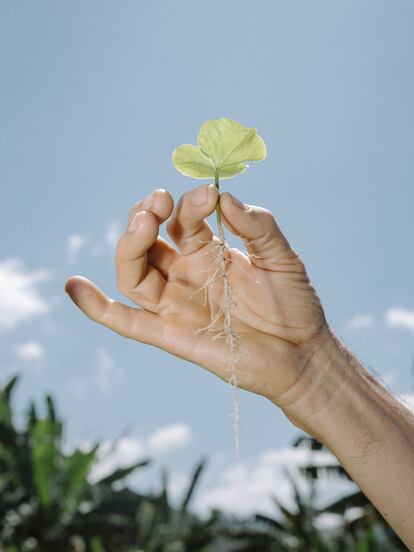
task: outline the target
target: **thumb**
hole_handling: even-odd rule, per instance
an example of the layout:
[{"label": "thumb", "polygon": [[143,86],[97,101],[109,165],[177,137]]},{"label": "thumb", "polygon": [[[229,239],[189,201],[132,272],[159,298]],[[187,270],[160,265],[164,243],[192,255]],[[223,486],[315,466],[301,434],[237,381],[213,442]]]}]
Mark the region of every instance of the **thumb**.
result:
[{"label": "thumb", "polygon": [[251,262],[259,268],[278,271],[304,271],[303,265],[297,254],[291,247],[289,243],[279,228],[272,213],[268,210],[261,207],[244,204],[229,193],[226,192],[220,195],[220,203],[223,222],[230,231],[242,239],[246,247]]},{"label": "thumb", "polygon": [[153,345],[159,346],[158,336],[160,336],[162,332],[161,320],[158,316],[148,311],[131,307],[110,298],[92,282],[85,278],[80,276],[72,276],[65,282],[65,290],[72,300],[85,315],[92,320],[108,328],[125,337],[130,338]]}]

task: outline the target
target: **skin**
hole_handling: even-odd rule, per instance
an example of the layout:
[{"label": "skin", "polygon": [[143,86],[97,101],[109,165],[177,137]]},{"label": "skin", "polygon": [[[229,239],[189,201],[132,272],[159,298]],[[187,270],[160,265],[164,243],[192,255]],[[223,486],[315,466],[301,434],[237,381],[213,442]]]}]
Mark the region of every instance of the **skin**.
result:
[{"label": "skin", "polygon": [[[228,193],[223,193],[220,200],[223,222],[229,231],[243,240],[247,253],[228,247],[227,273],[237,302],[232,311],[232,323],[245,349],[245,355],[236,363],[239,387],[265,397],[281,408],[293,423],[328,446],[351,476],[408,546],[414,547],[414,515],[410,499],[414,494],[414,416],[373,377],[339,341],[328,326],[319,298],[308,277],[303,263],[280,230],[271,212],[263,208],[242,204]],[[156,190],[131,209],[125,231],[118,241],[116,252],[117,283],[121,292],[140,308],[134,308],[109,298],[90,281],[80,276],[68,278],[65,289],[77,306],[91,319],[126,337],[153,345],[201,366],[228,382],[229,376],[227,363],[228,347],[224,339],[212,339],[212,334],[205,329],[211,320],[203,289],[217,253],[212,245],[218,240],[205,218],[214,212],[219,193],[213,185],[203,185],[183,195],[175,207],[172,196],[165,190]],[[217,281],[211,290],[211,304],[216,312],[221,296],[223,282]],[[166,221],[169,236],[177,249],[159,236],[159,226]]]}]

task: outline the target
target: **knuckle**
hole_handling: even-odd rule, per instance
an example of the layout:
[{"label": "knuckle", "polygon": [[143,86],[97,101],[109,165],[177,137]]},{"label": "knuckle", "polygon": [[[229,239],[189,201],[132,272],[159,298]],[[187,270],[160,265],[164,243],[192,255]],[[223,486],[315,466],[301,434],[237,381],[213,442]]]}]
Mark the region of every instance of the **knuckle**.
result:
[{"label": "knuckle", "polygon": [[275,223],[274,215],[270,210],[260,207],[251,207],[249,214],[252,221],[258,223],[264,231],[268,231]]},{"label": "knuckle", "polygon": [[271,211],[267,209],[263,209],[261,216],[264,223],[265,224],[267,229],[273,229],[276,225],[275,217]]}]

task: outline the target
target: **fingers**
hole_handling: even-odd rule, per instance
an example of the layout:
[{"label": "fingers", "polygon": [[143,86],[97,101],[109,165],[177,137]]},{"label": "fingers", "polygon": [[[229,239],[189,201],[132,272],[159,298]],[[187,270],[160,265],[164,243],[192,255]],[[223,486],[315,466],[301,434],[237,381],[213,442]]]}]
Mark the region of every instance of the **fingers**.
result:
[{"label": "fingers", "polygon": [[178,255],[176,251],[166,240],[159,236],[155,242],[148,251],[148,263],[153,266],[162,273],[164,277],[167,277],[168,271],[171,265],[174,261]]},{"label": "fingers", "polygon": [[155,261],[159,261],[165,271],[177,255],[164,239],[158,242],[159,225],[171,214],[173,207],[173,201],[169,193],[164,190],[156,190],[149,196],[135,205],[130,214],[127,228],[118,241],[116,251],[116,266],[118,286],[122,293],[148,310],[155,310],[163,290],[166,284],[166,280],[158,269],[148,263],[148,251],[152,248],[151,258]]},{"label": "fingers", "polygon": [[271,212],[261,207],[246,205],[240,202],[227,192],[220,195],[222,219],[227,228],[242,239],[247,249],[251,262],[257,267],[269,270],[288,271],[294,270],[303,271],[303,266],[296,252],[292,250],[287,240],[279,228]]},{"label": "fingers", "polygon": [[210,226],[204,219],[214,211],[218,197],[218,192],[215,186],[211,184],[201,186],[183,195],[180,199],[167,226],[167,232],[179,249],[183,255],[193,253],[205,245],[206,242],[211,240],[213,236],[213,232]]},{"label": "fingers", "polygon": [[162,322],[161,318],[154,314],[141,309],[135,309],[107,297],[95,284],[83,277],[79,276],[75,276],[68,279],[65,285],[65,290],[82,312],[92,320],[101,324],[111,329],[122,336],[135,339],[148,344],[157,345],[162,335]]},{"label": "fingers", "polygon": [[167,219],[170,216],[173,209],[174,203],[173,199],[169,192],[164,189],[155,189],[153,192],[136,203],[130,211],[128,219],[128,226],[136,214],[141,211],[146,210],[153,212],[156,216],[160,223]]}]

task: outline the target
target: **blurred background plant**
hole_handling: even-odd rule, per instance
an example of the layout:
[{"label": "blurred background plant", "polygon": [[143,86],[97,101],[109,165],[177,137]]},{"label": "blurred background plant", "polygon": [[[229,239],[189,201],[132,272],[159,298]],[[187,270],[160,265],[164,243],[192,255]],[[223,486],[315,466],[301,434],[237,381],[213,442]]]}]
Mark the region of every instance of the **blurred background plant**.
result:
[{"label": "blurred background plant", "polygon": [[[0,391],[0,552],[204,552],[319,551],[393,552],[407,550],[383,518],[359,490],[321,508],[315,506],[315,482],[331,475],[349,479],[347,473],[334,461],[316,465],[311,461],[300,469],[309,484],[310,491],[306,496],[300,491],[294,479],[286,472],[294,491],[295,509],[289,509],[274,497],[275,516],[257,514],[244,519],[235,518],[213,509],[208,518],[202,518],[190,510],[190,505],[206,463],[205,457],[196,465],[189,484],[178,505],[172,505],[168,490],[168,471],[163,469],[161,492],[143,494],[129,488],[123,482],[126,477],[148,465],[151,461],[147,458],[125,468],[116,469],[101,479],[91,482],[89,476],[97,457],[99,442],[87,450],[77,448],[69,453],[62,446],[63,423],[57,416],[53,398],[47,394],[43,414],[33,403],[29,405],[23,428],[15,425],[11,398],[18,379],[14,376]],[[293,445],[315,451],[328,450],[311,436],[300,436]],[[317,520],[327,513],[336,516],[337,524],[323,528]]]}]

